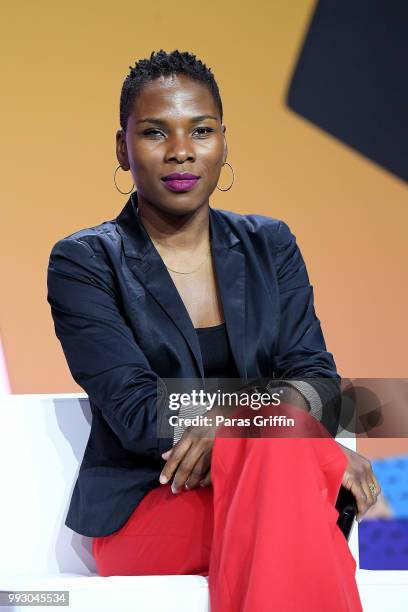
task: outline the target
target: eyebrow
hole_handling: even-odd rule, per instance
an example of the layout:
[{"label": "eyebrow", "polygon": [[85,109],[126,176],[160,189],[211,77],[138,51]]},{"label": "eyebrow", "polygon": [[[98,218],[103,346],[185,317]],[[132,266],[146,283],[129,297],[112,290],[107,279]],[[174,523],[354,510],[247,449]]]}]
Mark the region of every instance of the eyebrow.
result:
[{"label": "eyebrow", "polygon": [[[135,123],[140,124],[138,123],[148,122],[164,126],[168,123],[166,122],[168,121],[152,117],[148,117],[139,120]],[[194,117],[190,118],[190,122],[193,123],[201,121],[208,118],[209,119],[213,119],[217,121],[218,119],[219,118],[211,115],[201,115]]]}]

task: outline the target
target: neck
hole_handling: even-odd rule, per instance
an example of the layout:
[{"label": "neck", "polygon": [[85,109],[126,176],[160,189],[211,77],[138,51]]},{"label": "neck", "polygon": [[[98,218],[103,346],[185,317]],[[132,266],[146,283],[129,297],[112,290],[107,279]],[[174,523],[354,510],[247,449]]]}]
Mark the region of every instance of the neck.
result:
[{"label": "neck", "polygon": [[159,245],[163,249],[171,251],[195,253],[199,253],[208,248],[209,242],[209,207],[208,203],[201,206],[195,211],[181,215],[172,214],[152,206],[148,203],[138,196],[138,213],[139,219],[155,245]]}]

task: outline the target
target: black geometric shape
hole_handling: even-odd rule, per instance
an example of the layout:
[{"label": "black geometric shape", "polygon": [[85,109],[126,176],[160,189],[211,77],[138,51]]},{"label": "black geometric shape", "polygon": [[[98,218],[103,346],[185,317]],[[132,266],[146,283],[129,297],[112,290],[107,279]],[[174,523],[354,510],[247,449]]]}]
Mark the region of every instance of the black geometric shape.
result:
[{"label": "black geometric shape", "polygon": [[404,0],[356,0],[350,1],[320,0],[317,4],[288,92],[287,103],[292,110],[404,180],[408,182],[408,2]]}]

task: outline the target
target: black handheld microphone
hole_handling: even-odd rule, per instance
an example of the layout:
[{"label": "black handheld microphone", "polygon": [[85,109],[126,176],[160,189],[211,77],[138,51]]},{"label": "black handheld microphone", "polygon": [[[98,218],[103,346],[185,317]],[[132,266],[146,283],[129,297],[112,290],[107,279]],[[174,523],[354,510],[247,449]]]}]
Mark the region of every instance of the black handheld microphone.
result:
[{"label": "black handheld microphone", "polygon": [[347,541],[350,539],[351,532],[358,510],[356,500],[351,491],[341,485],[336,503],[336,508],[339,513],[337,523],[344,535]]}]

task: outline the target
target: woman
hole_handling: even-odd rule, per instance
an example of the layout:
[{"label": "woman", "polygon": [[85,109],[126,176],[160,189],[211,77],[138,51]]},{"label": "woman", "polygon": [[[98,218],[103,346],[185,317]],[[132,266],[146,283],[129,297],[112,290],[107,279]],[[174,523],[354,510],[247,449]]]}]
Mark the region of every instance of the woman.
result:
[{"label": "woman", "polygon": [[[65,523],[79,533],[93,537],[92,549],[100,575],[187,574],[208,575],[212,612],[327,609],[342,611],[362,610],[355,580],[355,562],[336,522],[338,514],[334,506],[341,482],[351,489],[357,500],[360,516],[373,504],[381,490],[367,460],[334,442],[339,417],[330,396],[339,379],[332,356],[326,349],[304,263],[293,235],[285,222],[257,214],[244,215],[210,208],[209,198],[217,186],[228,153],[221,99],[212,71],[193,55],[177,51],[167,54],[162,50],[135,64],[124,82],[120,102],[121,129],[116,133],[116,152],[121,169],[130,171],[137,188],[117,218],[79,231],[57,242],[52,249],[48,273],[48,297],[56,330],[73,377],[88,394],[93,414],[91,431]],[[217,434],[228,426],[202,425],[171,427],[167,379],[187,380],[217,377],[223,379],[290,378],[309,375],[315,377],[310,383],[282,385],[280,410],[296,410],[298,431],[308,431],[308,437],[279,436],[275,439]],[[217,404],[214,415],[232,414]]]}]

